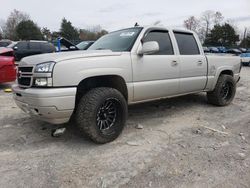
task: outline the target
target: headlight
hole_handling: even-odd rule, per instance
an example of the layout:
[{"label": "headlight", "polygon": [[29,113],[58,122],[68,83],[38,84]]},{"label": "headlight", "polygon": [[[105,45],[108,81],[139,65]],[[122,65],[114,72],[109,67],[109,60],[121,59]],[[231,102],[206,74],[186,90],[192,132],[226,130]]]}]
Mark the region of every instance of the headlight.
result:
[{"label": "headlight", "polygon": [[45,62],[47,63],[43,63],[36,65],[35,70],[36,73],[51,73],[55,64],[55,62]]},{"label": "headlight", "polygon": [[35,86],[40,87],[51,87],[52,85],[52,78],[35,78],[34,83]]}]

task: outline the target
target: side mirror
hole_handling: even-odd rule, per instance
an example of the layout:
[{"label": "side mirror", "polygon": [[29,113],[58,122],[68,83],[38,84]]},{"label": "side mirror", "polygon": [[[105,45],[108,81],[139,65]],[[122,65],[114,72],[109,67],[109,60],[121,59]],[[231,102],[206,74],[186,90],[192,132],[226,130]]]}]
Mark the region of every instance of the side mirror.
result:
[{"label": "side mirror", "polygon": [[18,47],[16,46],[15,45],[13,49],[15,50],[18,50]]},{"label": "side mirror", "polygon": [[154,41],[148,41],[150,42],[146,42],[142,44],[142,46],[141,50],[139,50],[138,54],[141,55],[153,54],[157,52],[159,52],[159,46],[158,42]]}]

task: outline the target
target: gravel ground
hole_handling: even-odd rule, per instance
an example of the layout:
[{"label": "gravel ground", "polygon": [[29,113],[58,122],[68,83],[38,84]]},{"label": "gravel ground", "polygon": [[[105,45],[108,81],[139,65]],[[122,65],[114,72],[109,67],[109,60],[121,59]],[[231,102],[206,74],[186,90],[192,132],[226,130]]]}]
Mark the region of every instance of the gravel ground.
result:
[{"label": "gravel ground", "polygon": [[4,93],[3,89],[10,85],[0,85],[0,187],[52,187],[140,187],[219,187],[250,187],[250,114],[250,84],[250,67],[244,67],[241,74],[242,78],[238,86],[236,98],[230,106],[224,107],[217,107],[207,104],[205,94],[192,95],[132,106],[129,109],[129,116],[126,128],[121,136],[114,142],[104,145],[96,145],[82,137],[72,123],[67,126],[67,132],[59,138],[51,137],[51,132],[55,126],[31,118],[21,111],[13,102],[11,93]]}]

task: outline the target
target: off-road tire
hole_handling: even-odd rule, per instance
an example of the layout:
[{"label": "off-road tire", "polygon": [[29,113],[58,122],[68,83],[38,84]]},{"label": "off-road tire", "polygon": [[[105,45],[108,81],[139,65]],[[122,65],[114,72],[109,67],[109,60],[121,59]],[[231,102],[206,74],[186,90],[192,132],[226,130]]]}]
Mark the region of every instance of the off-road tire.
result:
[{"label": "off-road tire", "polygon": [[[236,83],[233,77],[229,75],[226,75],[222,74],[218,79],[217,83],[214,90],[211,92],[207,92],[207,99],[209,103],[218,106],[224,106],[228,105],[233,101],[236,91]],[[227,94],[223,92],[226,86],[229,88]]]},{"label": "off-road tire", "polygon": [[[121,93],[117,90],[112,88],[102,87],[98,87],[100,88],[95,88],[91,90],[84,95],[82,97],[77,107],[76,114],[75,119],[76,117],[76,122],[81,133],[89,138],[96,143],[102,144],[110,142],[116,139],[121,133],[125,125],[127,117],[127,103],[125,99]],[[112,131],[108,134],[105,133],[105,129],[101,130],[102,122],[100,127],[98,124],[100,121],[99,115],[101,109],[106,109],[104,105],[106,101],[110,101],[114,102],[114,107],[116,111],[115,121],[112,121],[112,125],[109,131]],[[104,116],[107,117],[107,115]]]}]

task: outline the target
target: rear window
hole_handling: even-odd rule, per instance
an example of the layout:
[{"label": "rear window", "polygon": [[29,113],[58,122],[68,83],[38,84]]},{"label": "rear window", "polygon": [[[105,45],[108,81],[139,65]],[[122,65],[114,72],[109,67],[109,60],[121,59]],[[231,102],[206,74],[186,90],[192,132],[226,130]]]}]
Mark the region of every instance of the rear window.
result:
[{"label": "rear window", "polygon": [[196,55],[200,54],[200,52],[196,41],[193,35],[193,34],[186,33],[182,33],[176,32],[174,33],[176,38],[179,49],[181,55]]}]

